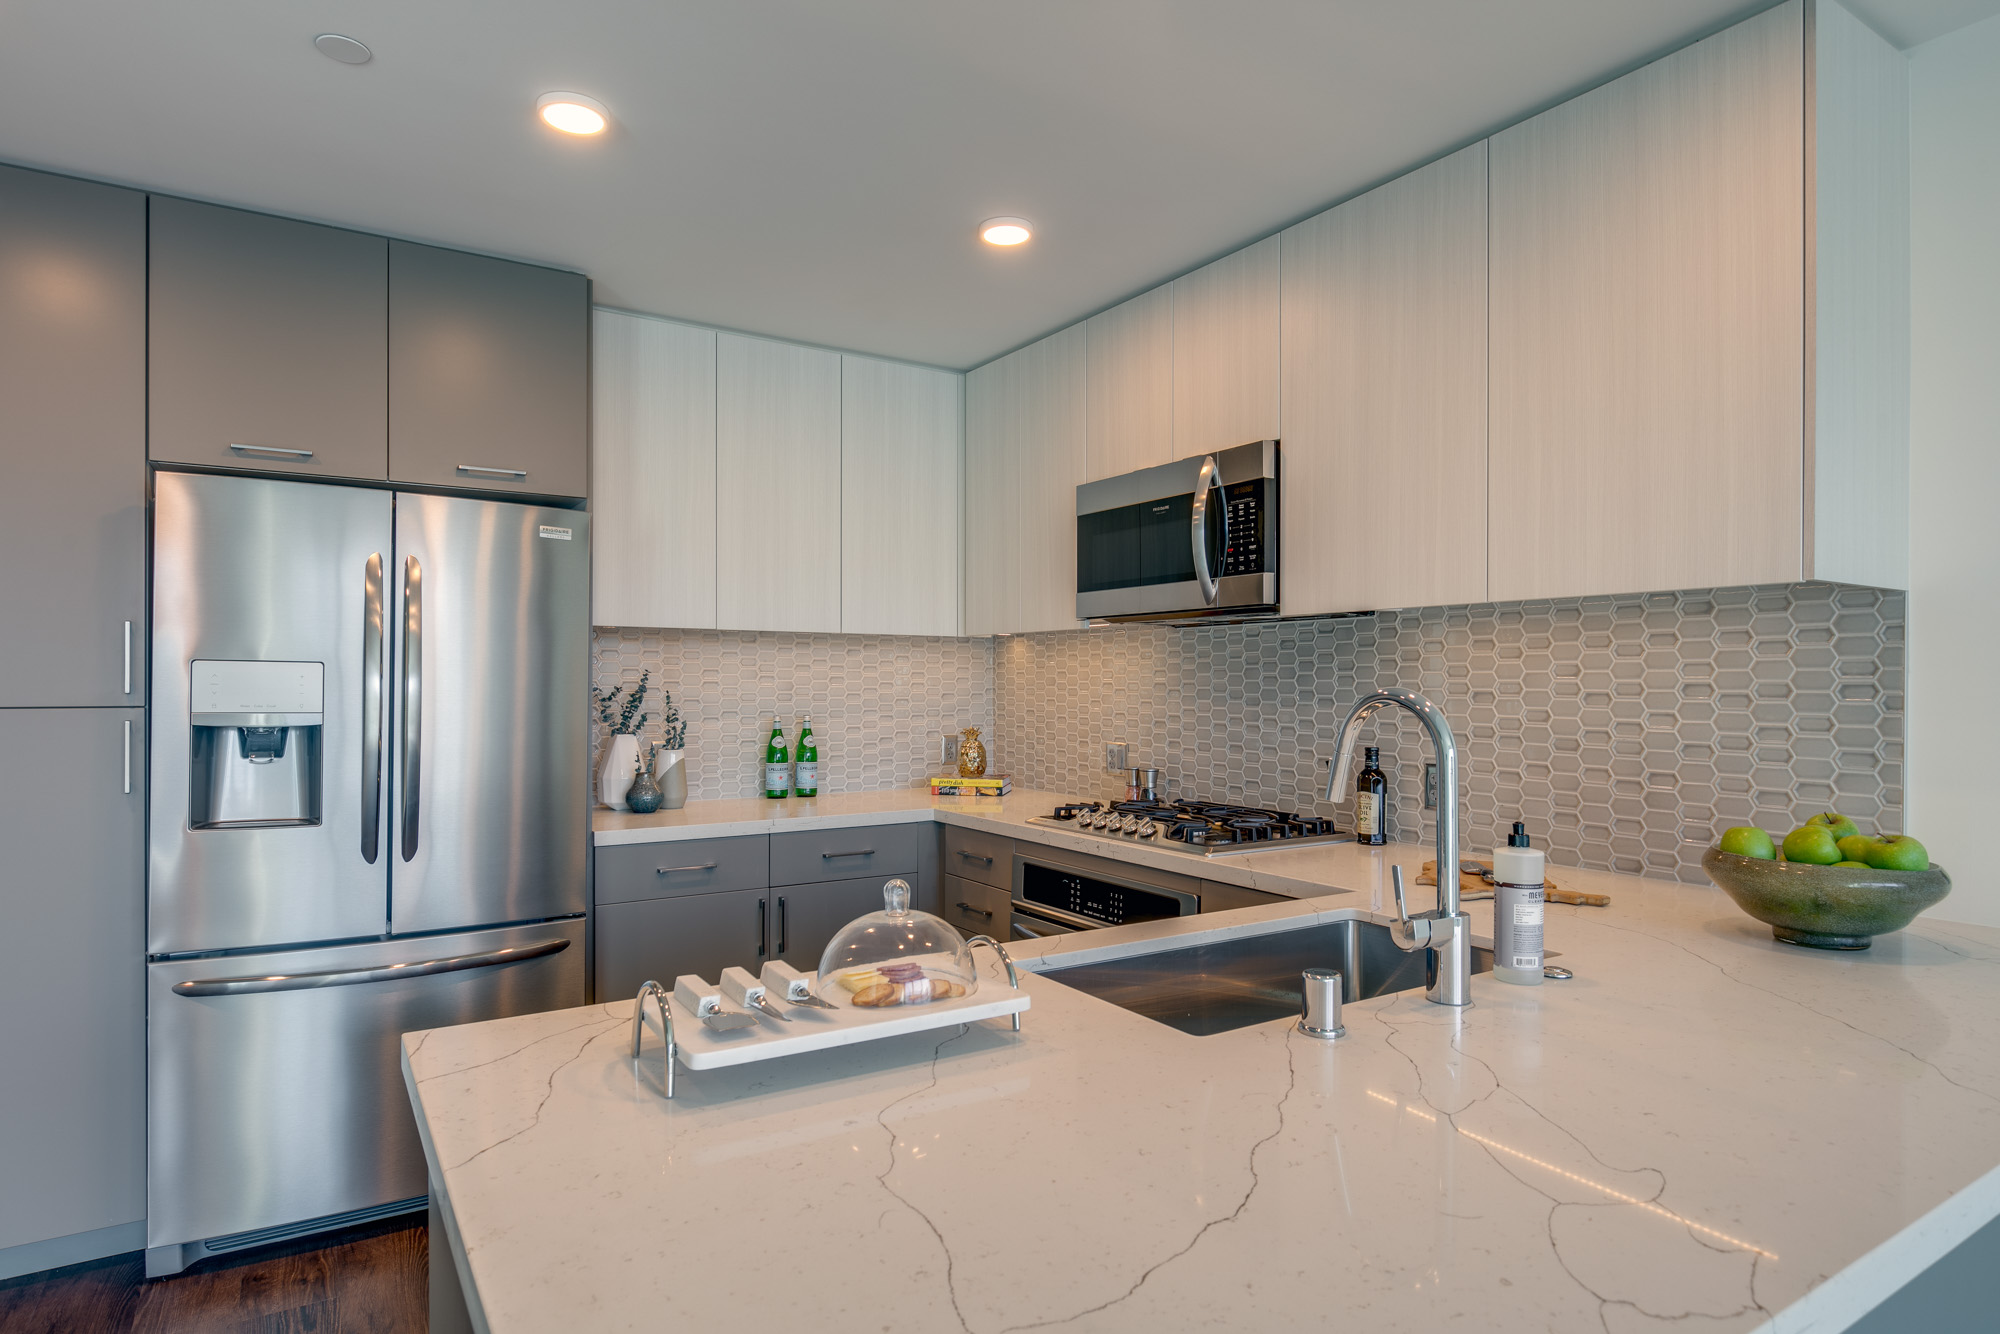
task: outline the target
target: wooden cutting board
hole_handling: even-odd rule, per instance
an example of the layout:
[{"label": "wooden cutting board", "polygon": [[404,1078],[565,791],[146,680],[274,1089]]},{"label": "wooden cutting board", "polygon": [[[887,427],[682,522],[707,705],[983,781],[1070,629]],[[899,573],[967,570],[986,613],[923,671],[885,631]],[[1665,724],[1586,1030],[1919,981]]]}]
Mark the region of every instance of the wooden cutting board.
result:
[{"label": "wooden cutting board", "polygon": [[[1461,869],[1460,878],[1460,896],[1462,900],[1492,897],[1494,890],[1490,878],[1491,868],[1489,863],[1463,859],[1464,864],[1477,864],[1485,874],[1477,874]],[[1610,899],[1608,895],[1578,892],[1560,889],[1554,880],[1544,880],[1545,899],[1549,902],[1585,906],[1609,906]],[[1436,885],[1436,861],[1431,860],[1423,863],[1416,882],[1420,885]]]}]

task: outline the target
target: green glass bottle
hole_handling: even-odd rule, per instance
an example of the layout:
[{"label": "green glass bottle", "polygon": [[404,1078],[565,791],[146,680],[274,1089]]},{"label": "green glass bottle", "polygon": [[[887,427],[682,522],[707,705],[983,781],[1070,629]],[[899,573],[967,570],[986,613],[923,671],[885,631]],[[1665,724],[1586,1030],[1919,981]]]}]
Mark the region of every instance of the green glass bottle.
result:
[{"label": "green glass bottle", "polygon": [[800,797],[813,797],[817,795],[817,779],[818,757],[809,718],[802,716],[800,732],[796,750],[796,776],[793,786],[794,794]]},{"label": "green glass bottle", "polygon": [[783,735],[780,721],[774,717],[772,730],[767,743],[764,766],[764,794],[767,798],[782,799],[789,795],[790,783],[789,755]]}]

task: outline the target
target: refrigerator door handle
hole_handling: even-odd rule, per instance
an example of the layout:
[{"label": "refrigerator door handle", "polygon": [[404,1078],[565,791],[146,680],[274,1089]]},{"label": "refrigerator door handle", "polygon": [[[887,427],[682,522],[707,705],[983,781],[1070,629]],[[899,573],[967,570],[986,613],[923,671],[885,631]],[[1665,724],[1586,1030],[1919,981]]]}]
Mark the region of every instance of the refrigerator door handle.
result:
[{"label": "refrigerator door handle", "polygon": [[362,691],[362,722],[361,851],[366,863],[375,864],[379,853],[383,683],[383,567],[380,553],[373,553],[365,562]]},{"label": "refrigerator door handle", "polygon": [[408,863],[418,849],[421,769],[422,637],[422,568],[415,555],[406,558],[403,593],[402,728],[402,806],[401,859]]},{"label": "refrigerator door handle", "polygon": [[344,969],[286,975],[189,980],[173,985],[174,994],[191,997],[207,997],[315,989],[388,981],[498,966],[559,953],[568,947],[569,940],[560,938],[497,950],[373,968]]}]

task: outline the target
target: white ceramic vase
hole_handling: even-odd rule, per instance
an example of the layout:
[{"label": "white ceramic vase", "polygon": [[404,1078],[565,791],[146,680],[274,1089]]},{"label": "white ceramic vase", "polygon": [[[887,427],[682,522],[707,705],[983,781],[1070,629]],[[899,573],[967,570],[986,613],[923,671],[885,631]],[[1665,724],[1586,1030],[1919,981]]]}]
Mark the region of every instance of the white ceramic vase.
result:
[{"label": "white ceramic vase", "polygon": [[686,776],[685,749],[670,750],[662,748],[656,752],[654,764],[654,777],[663,794],[662,809],[679,810],[684,807],[688,794]]},{"label": "white ceramic vase", "polygon": [[598,776],[600,802],[614,810],[629,811],[625,798],[636,773],[638,750],[638,739],[630,734],[616,734],[608,738]]}]

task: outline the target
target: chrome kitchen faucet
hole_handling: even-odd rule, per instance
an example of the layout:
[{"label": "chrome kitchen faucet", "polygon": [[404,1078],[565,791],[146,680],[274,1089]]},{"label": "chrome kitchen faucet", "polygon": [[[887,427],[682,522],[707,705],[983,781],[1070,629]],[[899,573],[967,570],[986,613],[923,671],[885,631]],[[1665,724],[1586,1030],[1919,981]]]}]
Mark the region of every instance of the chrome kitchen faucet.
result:
[{"label": "chrome kitchen faucet", "polygon": [[1428,730],[1438,761],[1438,810],[1436,834],[1437,908],[1432,912],[1408,915],[1399,868],[1393,868],[1398,921],[1391,934],[1398,947],[1409,953],[1422,949],[1431,951],[1426,997],[1435,1004],[1469,1007],[1472,948],[1469,916],[1461,911],[1459,890],[1458,771],[1455,740],[1443,713],[1422,694],[1397,687],[1367,695],[1354,706],[1336,733],[1336,752],[1325,800],[1332,804],[1345,789],[1360,722],[1390,704],[1402,707],[1417,717]]}]

